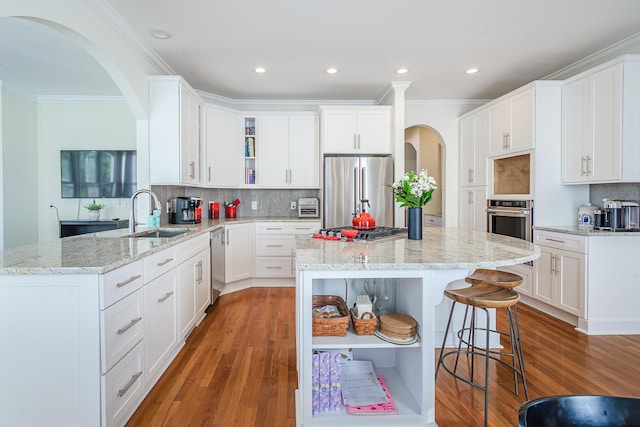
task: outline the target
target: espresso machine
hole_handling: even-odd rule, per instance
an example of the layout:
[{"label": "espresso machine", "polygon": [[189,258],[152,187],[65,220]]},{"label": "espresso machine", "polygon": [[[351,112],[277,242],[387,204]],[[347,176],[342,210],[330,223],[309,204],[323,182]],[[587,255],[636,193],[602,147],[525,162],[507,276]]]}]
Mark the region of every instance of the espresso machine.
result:
[{"label": "espresso machine", "polygon": [[640,231],[640,219],[639,203],[632,201],[621,201],[610,199],[603,199],[603,208],[595,211],[594,216],[594,228],[603,230],[616,231]]},{"label": "espresso machine", "polygon": [[201,210],[202,200],[194,197],[177,197],[170,200],[168,212],[170,224],[196,224],[201,222]]}]

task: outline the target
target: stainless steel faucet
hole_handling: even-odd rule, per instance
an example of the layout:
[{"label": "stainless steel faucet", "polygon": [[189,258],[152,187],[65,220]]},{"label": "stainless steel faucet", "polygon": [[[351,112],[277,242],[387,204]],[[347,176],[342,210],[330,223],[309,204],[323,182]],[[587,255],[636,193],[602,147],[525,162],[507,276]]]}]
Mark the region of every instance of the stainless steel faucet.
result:
[{"label": "stainless steel faucet", "polygon": [[140,189],[134,193],[131,197],[130,202],[129,225],[129,233],[132,234],[136,232],[136,226],[137,224],[135,218],[135,200],[138,195],[142,193],[146,193],[153,197],[155,204],[155,208],[160,212],[162,211],[161,204],[157,195],[152,191],[148,189]]}]

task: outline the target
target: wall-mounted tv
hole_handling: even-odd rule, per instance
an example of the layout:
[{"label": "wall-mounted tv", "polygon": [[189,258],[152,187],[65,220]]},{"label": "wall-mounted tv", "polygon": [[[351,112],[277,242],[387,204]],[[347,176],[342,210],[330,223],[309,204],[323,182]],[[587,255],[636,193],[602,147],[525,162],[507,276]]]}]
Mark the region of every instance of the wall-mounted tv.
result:
[{"label": "wall-mounted tv", "polygon": [[135,150],[60,150],[61,176],[61,198],[124,198],[131,197],[137,188],[137,158]]}]

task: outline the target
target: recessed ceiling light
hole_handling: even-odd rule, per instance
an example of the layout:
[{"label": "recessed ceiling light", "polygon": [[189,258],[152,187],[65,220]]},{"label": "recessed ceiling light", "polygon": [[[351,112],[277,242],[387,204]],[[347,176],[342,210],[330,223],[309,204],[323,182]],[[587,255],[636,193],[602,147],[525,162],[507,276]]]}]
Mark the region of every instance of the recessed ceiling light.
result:
[{"label": "recessed ceiling light", "polygon": [[150,35],[151,35],[156,38],[161,39],[168,39],[172,37],[171,33],[168,32],[164,30],[151,28],[149,31]]},{"label": "recessed ceiling light", "polygon": [[254,69],[254,70],[256,73],[261,74],[266,73],[266,68],[259,66]]},{"label": "recessed ceiling light", "polygon": [[479,68],[475,67],[471,68],[470,68],[465,71],[465,74],[475,74],[479,72],[480,70]]},{"label": "recessed ceiling light", "polygon": [[396,70],[396,73],[399,74],[405,74],[409,72],[409,69],[407,68],[400,68]]},{"label": "recessed ceiling light", "polygon": [[325,72],[328,74],[335,74],[339,72],[340,71],[336,68],[334,67],[330,67],[325,70]]}]

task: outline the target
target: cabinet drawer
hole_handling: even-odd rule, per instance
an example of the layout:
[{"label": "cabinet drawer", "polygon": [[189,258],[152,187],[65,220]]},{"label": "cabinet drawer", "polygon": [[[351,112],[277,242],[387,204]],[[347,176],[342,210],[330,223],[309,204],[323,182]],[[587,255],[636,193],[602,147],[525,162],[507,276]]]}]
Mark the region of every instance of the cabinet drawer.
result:
[{"label": "cabinet drawer", "polygon": [[290,257],[256,257],[255,263],[255,277],[294,277],[294,271],[293,259]]},{"label": "cabinet drawer", "polygon": [[101,363],[102,373],[106,372],[141,340],[144,334],[143,307],[143,291],[140,289],[107,309],[101,312],[101,332],[102,352]]},{"label": "cabinet drawer", "polygon": [[141,341],[130,353],[107,374],[101,377],[101,382],[102,394],[105,400],[102,416],[103,426],[109,427],[122,425],[122,418],[131,411],[133,405],[137,403],[141,397],[144,391],[144,373],[144,346]]},{"label": "cabinet drawer", "polygon": [[176,255],[175,247],[171,247],[156,253],[148,256],[144,258],[144,283],[148,283],[166,272],[179,265],[180,261]]},{"label": "cabinet drawer", "polygon": [[141,288],[143,281],[143,262],[140,260],[124,266],[100,276],[100,308],[103,309],[133,292]]},{"label": "cabinet drawer", "polygon": [[295,239],[293,235],[285,236],[273,236],[257,235],[255,242],[255,256],[292,256],[292,254],[295,249]]},{"label": "cabinet drawer", "polygon": [[276,222],[256,223],[255,225],[256,235],[267,234],[275,234],[279,235],[292,234],[311,234],[320,228],[320,222],[314,221],[305,221],[303,222]]},{"label": "cabinet drawer", "polygon": [[583,254],[587,253],[587,242],[586,237],[572,234],[535,230],[534,233],[534,244],[581,253]]}]

